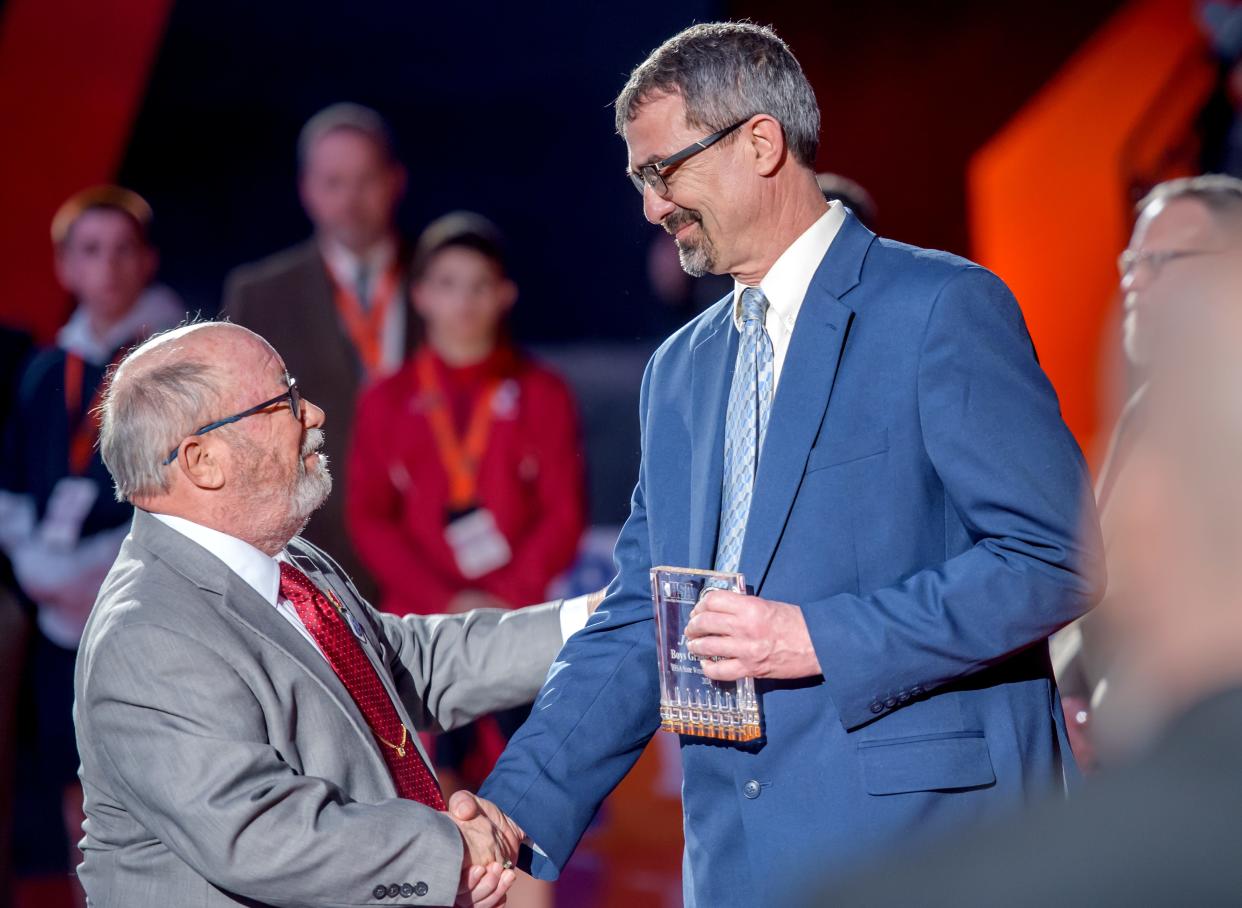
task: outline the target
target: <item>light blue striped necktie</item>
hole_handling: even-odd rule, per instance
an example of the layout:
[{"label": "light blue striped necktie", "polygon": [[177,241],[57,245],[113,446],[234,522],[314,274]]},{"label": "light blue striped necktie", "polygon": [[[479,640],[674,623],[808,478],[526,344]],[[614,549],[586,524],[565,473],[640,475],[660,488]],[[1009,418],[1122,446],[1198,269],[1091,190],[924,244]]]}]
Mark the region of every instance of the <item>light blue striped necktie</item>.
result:
[{"label": "light blue striped necktie", "polygon": [[732,572],[738,570],[760,452],[765,435],[773,397],[773,345],[764,324],[769,303],[759,288],[746,288],[741,295],[742,322],[741,335],[727,409],[722,499],[715,565],[716,570]]}]

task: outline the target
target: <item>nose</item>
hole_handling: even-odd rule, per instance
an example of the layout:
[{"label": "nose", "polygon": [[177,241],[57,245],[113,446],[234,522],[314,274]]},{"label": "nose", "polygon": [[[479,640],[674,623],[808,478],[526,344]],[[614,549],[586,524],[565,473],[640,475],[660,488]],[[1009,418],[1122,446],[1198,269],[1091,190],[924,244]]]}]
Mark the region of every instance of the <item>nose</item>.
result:
[{"label": "nose", "polygon": [[643,191],[643,204],[644,216],[650,224],[658,225],[678,208],[670,200],[659,196],[651,186],[645,185]]},{"label": "nose", "polygon": [[325,423],[325,414],[322,409],[310,401],[303,398],[302,421],[305,428],[319,428]]}]

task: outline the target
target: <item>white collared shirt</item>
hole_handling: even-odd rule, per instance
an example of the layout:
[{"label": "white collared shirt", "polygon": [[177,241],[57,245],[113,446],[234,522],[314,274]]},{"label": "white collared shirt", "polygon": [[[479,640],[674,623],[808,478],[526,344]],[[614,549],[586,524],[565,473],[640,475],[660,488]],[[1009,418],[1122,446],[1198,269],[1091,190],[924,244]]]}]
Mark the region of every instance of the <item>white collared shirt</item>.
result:
[{"label": "white collared shirt", "polygon": [[[759,287],[769,302],[765,325],[773,345],[773,391],[778,386],[783,364],[801,306],[815,273],[845,220],[846,210],[840,201],[832,201],[828,210],[783,252],[760,282]],[[741,294],[749,286],[735,281],[734,304],[734,320],[737,330],[742,331]]]},{"label": "white collared shirt", "polygon": [[[291,602],[280,594],[280,562],[293,563],[285,551],[273,558],[245,541],[180,517],[152,512],[152,516],[205,549],[218,558],[282,616],[322,655],[322,651],[309,631],[302,622]],[[588,617],[586,595],[563,601],[559,611],[560,623],[563,641],[584,626]]]},{"label": "white collared shirt", "polygon": [[[320,242],[320,247],[328,268],[338,284],[356,293],[361,270],[366,267],[368,275],[370,301],[362,301],[364,305],[376,305],[385,302],[374,299],[374,294],[383,275],[396,259],[398,252],[396,240],[387,238],[359,256],[339,243],[325,239]],[[399,369],[405,357],[406,301],[403,297],[401,285],[392,290],[398,296],[387,312],[382,330],[380,370],[383,375]]]}]

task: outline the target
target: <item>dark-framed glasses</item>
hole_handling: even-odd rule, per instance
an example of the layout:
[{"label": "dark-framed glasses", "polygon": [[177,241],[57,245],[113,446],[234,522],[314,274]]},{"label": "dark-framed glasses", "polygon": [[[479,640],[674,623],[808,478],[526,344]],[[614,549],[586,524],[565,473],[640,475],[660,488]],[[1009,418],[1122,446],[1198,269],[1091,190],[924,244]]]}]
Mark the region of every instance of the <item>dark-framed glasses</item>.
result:
[{"label": "dark-framed glasses", "polygon": [[672,168],[715,144],[749,121],[749,117],[712,134],[660,161],[642,165],[635,170],[627,168],[626,173],[640,195],[646,186],[650,186],[659,197],[666,198],[669,192],[664,174]]},{"label": "dark-framed glasses", "polygon": [[1216,254],[1225,251],[1218,249],[1188,250],[1135,250],[1127,249],[1119,255],[1117,264],[1120,276],[1124,279],[1128,277],[1140,266],[1145,266],[1150,269],[1151,276],[1155,278],[1166,264],[1184,258]]},{"label": "dark-framed glasses", "polygon": [[[288,402],[292,415],[301,422],[302,415],[302,399],[295,378],[285,373],[285,378],[289,386],[283,393],[236,414],[212,422],[198,428],[185,437],[199,436],[221,427],[268,410],[276,405]],[[180,446],[180,442],[170,453],[162,465],[168,465],[176,460]]]}]

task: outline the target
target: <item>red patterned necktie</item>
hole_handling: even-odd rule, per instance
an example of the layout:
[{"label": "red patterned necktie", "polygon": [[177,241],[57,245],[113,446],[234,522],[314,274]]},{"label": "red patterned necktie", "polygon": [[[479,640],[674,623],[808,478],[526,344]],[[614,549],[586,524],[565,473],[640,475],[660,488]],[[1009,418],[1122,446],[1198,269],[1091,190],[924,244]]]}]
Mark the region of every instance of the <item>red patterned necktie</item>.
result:
[{"label": "red patterned necktie", "polygon": [[400,797],[417,801],[438,810],[445,810],[445,803],[438,785],[410,737],[379,677],[342,615],[305,574],[291,564],[280,562],[280,593],[288,599],[364,716],[383,753]]}]

